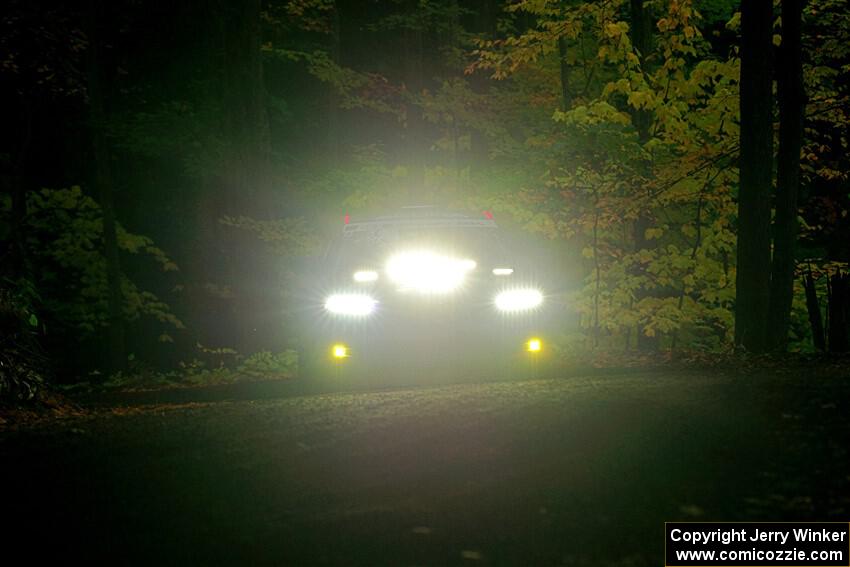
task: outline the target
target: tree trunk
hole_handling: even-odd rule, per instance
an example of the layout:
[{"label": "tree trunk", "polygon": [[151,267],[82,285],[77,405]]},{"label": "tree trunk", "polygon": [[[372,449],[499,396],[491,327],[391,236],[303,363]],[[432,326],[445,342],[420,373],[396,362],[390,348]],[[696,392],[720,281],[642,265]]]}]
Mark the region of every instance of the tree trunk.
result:
[{"label": "tree trunk", "polygon": [[564,37],[559,37],[558,40],[559,65],[560,69],[560,80],[562,103],[562,110],[565,112],[569,110],[571,102],[569,92],[569,68],[567,60],[567,39]]},{"label": "tree trunk", "polygon": [[826,347],[823,322],[818,299],[817,294],[815,281],[810,271],[804,276],[804,284],[807,310],[812,332],[813,342],[816,349],[821,352],[825,351]]},{"label": "tree trunk", "polygon": [[98,3],[92,1],[89,8],[88,84],[87,89],[90,115],[94,169],[93,181],[95,190],[99,197],[102,214],[103,232],[103,240],[108,292],[108,316],[107,341],[109,372],[117,372],[126,370],[126,350],[123,311],[123,297],[114,205],[113,182],[111,169],[109,144],[104,131],[105,123],[105,115],[98,24]]},{"label": "tree trunk", "polygon": [[786,350],[793,292],[794,271],[796,266],[794,250],[797,236],[797,204],[800,181],[800,155],[802,143],[805,100],[802,71],[801,28],[803,0],[782,0],[782,41],[779,53],[780,60],[777,69],[777,88],[780,124],[777,160],[777,173],[776,208],[774,226],[774,243],[770,290],[769,345],[773,350]]},{"label": "tree trunk", "polygon": [[20,150],[13,165],[13,173],[11,177],[10,245],[9,253],[10,259],[0,270],[0,274],[4,274],[11,278],[28,277],[29,273],[27,258],[24,225],[26,214],[26,198],[27,184],[24,173],[32,138],[32,123],[33,111],[30,102],[24,98],[22,102],[23,111],[21,115],[22,127],[22,140]]},{"label": "tree trunk", "polygon": [[772,95],[772,2],[743,0],[741,4],[742,32],[740,84],[740,175],[738,207],[738,228],[735,322],[735,344],[752,352],[765,352],[766,343],[769,307],[770,261],[770,197],[772,186],[773,152]]},{"label": "tree trunk", "polygon": [[[653,24],[653,18],[650,9],[645,6],[645,0],[630,0],[630,39],[639,59],[642,71],[646,74],[648,67],[648,59],[653,46],[652,28]],[[651,111],[645,110],[631,109],[632,121],[641,142],[645,143],[649,138],[649,132],[653,119]]]},{"label": "tree trunk", "polygon": [[[404,28],[404,80],[408,95],[408,102],[406,106],[405,143],[406,154],[405,160],[408,170],[407,199],[409,204],[421,204],[425,190],[425,169],[428,146],[426,139],[426,127],[423,119],[420,96],[424,85],[423,29],[418,25]],[[421,8],[418,0],[406,0],[405,9],[408,16],[415,18]]]},{"label": "tree trunk", "polygon": [[828,318],[828,348],[831,353],[846,353],[850,348],[848,341],[848,311],[850,311],[850,275],[839,272],[829,277]]},{"label": "tree trunk", "polygon": [[227,141],[230,152],[230,165],[224,173],[225,186],[220,200],[212,202],[211,232],[213,241],[209,244],[222,254],[210,262],[218,268],[210,271],[212,278],[231,287],[233,296],[220,302],[226,314],[222,316],[222,325],[227,327],[229,336],[221,338],[239,350],[258,350],[257,345],[261,338],[257,330],[264,300],[263,291],[255,284],[266,265],[261,259],[260,249],[246,243],[242,235],[221,227],[219,220],[222,215],[243,215],[265,218],[274,210],[280,195],[271,194],[270,150],[270,131],[262,59],[262,0],[246,0],[232,2],[220,1],[222,20],[225,89],[223,103]]},{"label": "tree trunk", "polygon": [[226,133],[230,147],[230,165],[225,172],[226,206],[230,213],[263,211],[264,207],[255,200],[268,188],[270,145],[270,134],[266,104],[261,53],[261,0],[246,0],[242,2],[219,4],[223,15],[224,53],[224,104]]},{"label": "tree trunk", "polygon": [[[630,37],[633,47],[636,51],[643,72],[648,73],[648,59],[653,46],[652,29],[653,18],[650,10],[645,4],[645,0],[630,0]],[[635,252],[652,247],[655,243],[648,241],[645,237],[646,230],[652,226],[652,220],[648,210],[641,205],[633,226],[633,238]],[[650,128],[654,117],[651,111],[639,109],[630,108],[632,122],[638,134],[638,138],[641,144],[645,144],[650,138]],[[645,334],[643,322],[639,322],[636,326],[636,342],[639,350],[653,351],[658,349],[660,337],[656,336],[650,337]],[[645,177],[651,175],[651,167],[649,163],[643,163],[641,175]],[[645,290],[640,290],[635,294],[638,301],[645,298],[649,295]],[[640,192],[642,187],[636,187],[635,191]],[[643,270],[640,266],[636,270]]]},{"label": "tree trunk", "polygon": [[[328,154],[334,160],[338,159],[340,148],[339,138],[342,131],[339,124],[340,105],[338,94],[334,86],[330,86],[328,90],[327,111],[327,129],[326,133]],[[338,0],[334,0],[332,4],[330,44],[330,57],[334,64],[341,66],[341,21],[340,12],[342,3]]]},{"label": "tree trunk", "polygon": [[[472,128],[470,134],[469,168],[471,177],[476,177],[479,173],[486,174],[486,165],[489,160],[489,144],[486,134],[478,129]],[[480,34],[487,39],[496,39],[496,5],[495,0],[477,0],[476,5],[474,27],[475,33]],[[477,94],[485,94],[490,87],[492,81],[484,70],[476,70],[470,78],[470,86],[472,91]]]}]

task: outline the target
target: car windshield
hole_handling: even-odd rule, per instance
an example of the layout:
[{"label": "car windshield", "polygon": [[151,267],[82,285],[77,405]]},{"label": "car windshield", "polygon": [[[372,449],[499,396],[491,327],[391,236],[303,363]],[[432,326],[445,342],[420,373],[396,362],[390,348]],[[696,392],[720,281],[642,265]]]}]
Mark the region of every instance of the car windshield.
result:
[{"label": "car windshield", "polygon": [[473,224],[465,226],[448,226],[434,222],[385,222],[364,223],[360,226],[346,227],[334,258],[336,265],[343,269],[358,267],[378,267],[383,265],[389,255],[395,252],[410,250],[427,250],[462,258],[469,258],[481,263],[497,262],[503,259],[506,253],[500,231],[493,222],[478,223],[476,219]]}]

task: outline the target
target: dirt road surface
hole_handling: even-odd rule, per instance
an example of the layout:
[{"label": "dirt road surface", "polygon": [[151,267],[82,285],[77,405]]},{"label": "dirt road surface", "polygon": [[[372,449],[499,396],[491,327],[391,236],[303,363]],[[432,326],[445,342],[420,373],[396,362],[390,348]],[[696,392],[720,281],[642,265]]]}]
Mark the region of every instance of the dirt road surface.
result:
[{"label": "dirt road surface", "polygon": [[663,563],[663,521],[847,520],[850,515],[849,389],[841,383],[796,382],[776,387],[770,380],[695,373],[647,373],[259,399],[208,400],[198,404],[165,404],[98,412],[95,417],[0,433],[5,555],[21,550],[29,563],[42,559],[121,564],[434,565],[658,565]]}]

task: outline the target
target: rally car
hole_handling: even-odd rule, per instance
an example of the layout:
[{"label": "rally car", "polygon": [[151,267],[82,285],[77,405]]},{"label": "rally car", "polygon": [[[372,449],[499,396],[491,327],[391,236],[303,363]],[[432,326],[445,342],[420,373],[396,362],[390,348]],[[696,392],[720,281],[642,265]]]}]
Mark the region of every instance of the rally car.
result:
[{"label": "rally car", "polygon": [[306,380],[339,380],[354,386],[362,383],[388,385],[404,382],[426,383],[432,380],[498,377],[511,373],[538,370],[547,358],[547,329],[552,318],[547,316],[547,298],[542,275],[546,271],[530,264],[534,255],[511,243],[488,211],[475,215],[440,210],[433,207],[406,207],[392,215],[354,220],[346,214],[341,235],[324,257],[306,326],[309,330],[301,355],[301,377]]}]

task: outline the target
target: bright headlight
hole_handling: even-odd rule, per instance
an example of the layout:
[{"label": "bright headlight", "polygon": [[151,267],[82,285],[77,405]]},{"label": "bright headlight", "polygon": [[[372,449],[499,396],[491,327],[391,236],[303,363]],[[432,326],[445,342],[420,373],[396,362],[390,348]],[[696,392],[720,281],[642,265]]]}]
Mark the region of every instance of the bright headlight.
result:
[{"label": "bright headlight", "polygon": [[475,269],[476,265],[475,261],[468,259],[458,259],[428,251],[412,251],[397,254],[389,258],[386,267],[386,275],[403,290],[411,290],[423,293],[446,293],[454,290],[461,286],[468,272]]},{"label": "bright headlight", "polygon": [[511,312],[524,311],[533,309],[541,305],[543,301],[543,295],[538,289],[517,289],[505,291],[498,294],[495,299],[495,305],[500,311]]},{"label": "bright headlight", "polygon": [[353,277],[354,281],[360,283],[375,282],[378,278],[378,273],[373,270],[362,270],[354,272]]},{"label": "bright headlight", "polygon": [[335,294],[328,297],[324,306],[327,311],[338,315],[361,316],[369,315],[375,308],[377,301],[368,295],[360,294]]},{"label": "bright headlight", "polygon": [[494,268],[492,271],[493,274],[497,276],[505,276],[510,275],[515,271],[511,268]]}]

